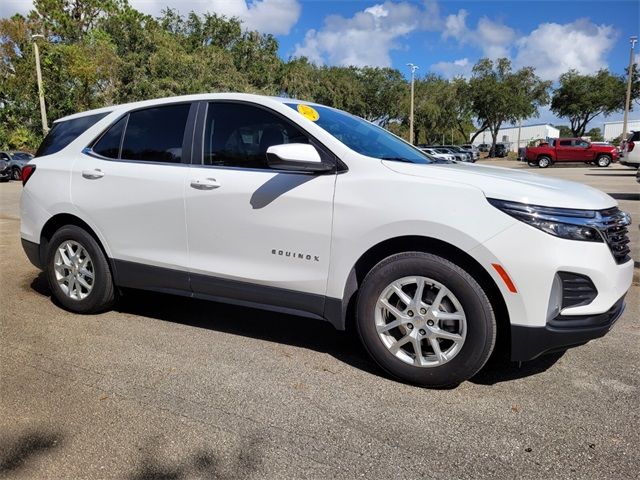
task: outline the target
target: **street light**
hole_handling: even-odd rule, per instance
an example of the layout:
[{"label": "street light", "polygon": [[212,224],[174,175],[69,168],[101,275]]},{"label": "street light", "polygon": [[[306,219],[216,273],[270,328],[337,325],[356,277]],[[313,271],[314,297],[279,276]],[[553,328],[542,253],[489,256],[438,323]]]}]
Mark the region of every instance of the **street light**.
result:
[{"label": "street light", "polygon": [[419,67],[411,62],[406,65],[411,69],[411,92],[410,105],[409,128],[409,141],[413,146],[414,142],[414,130],[413,126],[414,122],[414,78],[415,72]]},{"label": "street light", "polygon": [[43,131],[45,135],[48,133],[49,129],[47,122],[46,110],[42,78],[40,62],[40,58],[38,45],[35,40],[38,38],[46,38],[41,34],[35,34],[31,36],[33,42],[35,58],[37,79],[39,100],[40,106],[42,126]]},{"label": "street light", "polygon": [[634,54],[634,49],[635,45],[638,40],[638,36],[631,36],[630,39],[631,48],[630,49],[630,55],[628,69],[628,77],[626,94],[625,101],[623,123],[623,128],[621,141],[621,145],[626,140],[628,120],[628,114],[630,105],[630,99],[632,82],[632,78]]}]

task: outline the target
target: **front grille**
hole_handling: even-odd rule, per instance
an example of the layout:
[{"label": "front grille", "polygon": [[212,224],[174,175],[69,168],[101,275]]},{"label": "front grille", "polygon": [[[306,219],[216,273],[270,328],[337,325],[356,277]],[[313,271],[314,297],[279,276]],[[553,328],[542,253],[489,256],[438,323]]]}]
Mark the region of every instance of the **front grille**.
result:
[{"label": "front grille", "polygon": [[590,278],[584,275],[567,272],[557,272],[562,282],[562,309],[571,307],[587,305],[594,300],[598,293],[596,288]]},{"label": "front grille", "polygon": [[628,231],[627,227],[631,222],[629,215],[615,207],[598,212],[600,217],[597,222],[597,226],[604,239],[608,245],[614,258],[618,264],[624,263],[630,259],[629,254],[630,250],[629,245]]}]

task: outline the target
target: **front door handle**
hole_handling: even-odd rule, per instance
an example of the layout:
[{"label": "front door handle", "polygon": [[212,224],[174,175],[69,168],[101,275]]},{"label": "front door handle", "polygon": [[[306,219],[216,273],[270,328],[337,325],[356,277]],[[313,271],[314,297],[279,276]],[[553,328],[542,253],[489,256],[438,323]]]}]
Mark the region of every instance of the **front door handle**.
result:
[{"label": "front door handle", "polygon": [[202,180],[195,180],[195,179],[190,182],[190,186],[195,189],[200,190],[211,190],[221,187],[220,183],[214,178],[207,178]]},{"label": "front door handle", "polygon": [[93,170],[83,170],[82,173],[83,178],[94,180],[92,179],[99,179],[103,177],[104,177],[104,172],[103,172],[99,169],[95,169]]}]

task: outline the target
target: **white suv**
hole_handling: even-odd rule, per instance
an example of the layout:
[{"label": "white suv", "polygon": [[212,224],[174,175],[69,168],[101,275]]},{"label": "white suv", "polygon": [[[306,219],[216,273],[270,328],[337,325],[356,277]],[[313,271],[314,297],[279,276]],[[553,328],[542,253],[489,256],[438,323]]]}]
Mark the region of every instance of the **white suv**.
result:
[{"label": "white suv", "polygon": [[635,131],[628,135],[627,139],[624,143],[622,152],[620,156],[619,162],[623,165],[638,168],[640,167],[640,144],[636,149],[636,144],[640,142],[640,131]]},{"label": "white suv", "polygon": [[377,126],[339,110],[295,100],[240,94],[212,94],[154,100],[80,113],[57,121],[36,156],[23,170],[21,237],[30,261],[45,271],[54,297],[64,308],[84,314],[108,309],[125,287],[138,288],[273,309],[328,321],[344,330],[352,319],[367,350],[383,369],[406,382],[435,387],[455,385],[472,376],[485,364],[497,342],[509,346],[512,360],[528,360],[546,352],[584,343],[605,334],[621,314],[633,272],[626,233],[629,218],[608,195],[588,187],[520,171],[436,160]]}]

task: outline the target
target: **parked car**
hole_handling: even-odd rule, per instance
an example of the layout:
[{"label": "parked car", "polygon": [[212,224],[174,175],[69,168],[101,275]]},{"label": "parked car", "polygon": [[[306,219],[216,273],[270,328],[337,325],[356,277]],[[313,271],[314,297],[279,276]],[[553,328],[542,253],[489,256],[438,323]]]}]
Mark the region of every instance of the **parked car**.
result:
[{"label": "parked car", "polygon": [[640,131],[636,132],[632,132],[624,143],[622,152],[620,156],[620,163],[624,165],[633,167],[638,168],[640,165],[640,147],[636,148],[636,143],[640,142]]},{"label": "parked car", "polygon": [[480,152],[478,148],[474,145],[470,144],[465,144],[460,146],[463,150],[468,152],[472,154],[473,160],[474,162],[478,160],[480,156]]},{"label": "parked car", "polygon": [[429,148],[423,147],[425,148],[421,148],[422,151],[431,156],[435,158],[436,158],[449,161],[455,161],[456,157],[452,154],[439,152],[433,148]]},{"label": "parked car", "polygon": [[607,167],[613,162],[617,161],[618,155],[616,148],[612,146],[595,145],[589,142],[579,138],[559,138],[551,141],[551,143],[543,143],[537,147],[528,147],[526,151],[526,156],[528,163],[532,166],[536,165],[541,168],[545,168],[556,162],[573,162],[594,163],[600,167]]},{"label": "parked car", "polygon": [[500,158],[506,157],[508,154],[508,150],[506,145],[502,143],[496,143],[495,148],[495,150],[491,151],[493,149],[490,149],[489,157]]},{"label": "parked car", "polygon": [[11,170],[9,166],[9,162],[7,160],[0,158],[0,182],[6,182],[10,180],[11,178]]},{"label": "parked car", "polygon": [[435,162],[417,148],[375,125],[333,108],[289,99],[230,93],[173,97],[87,111],[57,120],[32,161],[24,166],[20,229],[23,247],[31,262],[43,270],[56,303],[71,311],[88,314],[111,308],[124,286],[264,308],[328,321],[343,330],[352,319],[366,350],[386,372],[404,381],[431,387],[453,386],[473,376],[486,362],[497,343],[510,346],[512,360],[528,360],[546,352],[578,345],[606,334],[622,312],[634,269],[627,242],[628,215],[618,209],[615,199],[588,186],[513,170],[467,164]]},{"label": "parked car", "polygon": [[432,146],[431,148],[441,153],[446,154],[452,155],[455,159],[457,161],[463,162],[467,162],[468,160],[468,156],[466,153],[458,152],[454,150],[447,147],[439,146]]},{"label": "parked car", "polygon": [[473,155],[470,151],[464,149],[458,146],[452,145],[443,145],[444,147],[457,153],[463,154],[464,156],[464,161],[469,162],[475,162],[475,159]]},{"label": "parked car", "polygon": [[485,143],[483,143],[478,146],[478,150],[481,152],[489,152],[490,147],[491,146]]},{"label": "parked car", "polygon": [[0,158],[8,161],[11,173],[11,178],[14,180],[21,180],[21,172],[24,165],[33,158],[33,155],[27,152],[19,151],[0,151]]}]

